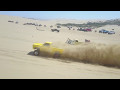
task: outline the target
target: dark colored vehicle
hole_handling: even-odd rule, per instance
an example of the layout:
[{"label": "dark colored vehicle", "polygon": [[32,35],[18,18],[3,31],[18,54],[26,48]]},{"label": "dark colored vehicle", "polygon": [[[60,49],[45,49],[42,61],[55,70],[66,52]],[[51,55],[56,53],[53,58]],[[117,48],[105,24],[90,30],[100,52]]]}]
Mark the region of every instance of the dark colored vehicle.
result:
[{"label": "dark colored vehicle", "polygon": [[89,32],[93,31],[89,28],[85,29],[81,28],[76,29],[79,31]]},{"label": "dark colored vehicle", "polygon": [[39,26],[42,26],[40,23]]},{"label": "dark colored vehicle", "polygon": [[52,26],[51,24],[50,28],[54,27]]},{"label": "dark colored vehicle", "polygon": [[72,28],[72,26],[70,26],[66,27],[69,28],[70,31]]},{"label": "dark colored vehicle", "polygon": [[10,21],[10,20],[7,22],[12,22],[13,23],[15,21]]},{"label": "dark colored vehicle", "polygon": [[85,29],[80,28],[76,29],[79,31],[83,31]]},{"label": "dark colored vehicle", "polygon": [[55,29],[51,29],[52,32],[56,31],[59,32],[61,30]]},{"label": "dark colored vehicle", "polygon": [[59,26],[57,26],[57,28],[62,28]]},{"label": "dark colored vehicle", "polygon": [[108,33],[109,31],[103,29],[98,32],[100,33]]},{"label": "dark colored vehicle", "polygon": [[108,34],[115,34],[115,32],[113,31],[109,31]]},{"label": "dark colored vehicle", "polygon": [[18,24],[17,20],[15,23]]},{"label": "dark colored vehicle", "polygon": [[25,23],[22,25],[31,25],[38,26],[38,24],[32,23]]}]

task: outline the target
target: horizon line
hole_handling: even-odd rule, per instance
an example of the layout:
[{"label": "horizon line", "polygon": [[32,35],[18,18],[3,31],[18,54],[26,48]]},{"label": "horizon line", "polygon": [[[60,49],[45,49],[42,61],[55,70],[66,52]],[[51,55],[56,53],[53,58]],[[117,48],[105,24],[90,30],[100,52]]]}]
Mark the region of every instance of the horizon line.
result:
[{"label": "horizon line", "polygon": [[83,19],[79,18],[80,19],[74,18],[42,18],[30,17],[19,16],[13,15],[0,14],[1,15],[9,16],[18,17],[29,19],[38,20],[59,20],[63,19],[70,20],[111,20],[120,19],[120,18],[116,18],[112,19],[114,18],[109,19],[101,18],[93,18],[87,19],[89,18],[84,19],[86,18]]}]

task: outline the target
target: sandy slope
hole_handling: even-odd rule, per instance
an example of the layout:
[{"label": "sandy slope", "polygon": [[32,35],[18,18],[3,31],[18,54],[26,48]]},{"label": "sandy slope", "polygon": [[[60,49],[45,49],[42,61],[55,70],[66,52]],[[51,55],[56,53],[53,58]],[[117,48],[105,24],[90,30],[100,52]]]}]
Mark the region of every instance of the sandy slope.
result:
[{"label": "sandy slope", "polygon": [[[67,38],[76,39],[76,38],[81,41],[84,41],[84,39],[90,39],[92,42],[97,43],[115,44],[119,44],[120,42],[119,34],[120,32],[120,27],[113,25],[115,26],[107,26],[96,29],[97,30],[102,29],[100,28],[110,29],[114,28],[116,32],[119,32],[117,34],[113,35],[106,35],[93,32],[89,33],[79,32],[75,30],[76,31],[69,31],[67,28],[63,27],[60,30],[62,31],[59,33],[55,32],[51,32],[49,27],[48,26],[52,25],[55,27],[55,24],[59,22],[65,23],[70,22],[69,20],[65,21],[55,20],[48,21],[50,20],[41,21],[29,19],[27,19],[19,17],[0,15],[0,78],[120,78],[120,69],[107,67],[96,65],[82,63],[72,62],[67,62],[63,61],[65,60],[42,57],[37,57],[32,55],[30,51],[33,51],[32,46],[33,43],[38,42],[42,42],[51,41],[55,43],[63,43],[65,42]],[[44,25],[48,25],[46,26],[48,27],[42,27],[38,29],[37,31],[35,26],[27,26],[22,24],[27,22],[33,22],[38,23]],[[13,23],[9,23],[8,20],[18,21],[19,23],[17,24]],[[81,22],[86,22],[84,21],[78,21]],[[73,19],[72,22],[74,21],[75,22]]]}]

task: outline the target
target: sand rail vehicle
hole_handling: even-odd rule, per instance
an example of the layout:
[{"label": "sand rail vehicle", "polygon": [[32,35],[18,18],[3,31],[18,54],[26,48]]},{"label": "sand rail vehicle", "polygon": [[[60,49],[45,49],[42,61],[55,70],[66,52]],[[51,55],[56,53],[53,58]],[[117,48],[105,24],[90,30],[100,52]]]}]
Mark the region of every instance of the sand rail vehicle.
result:
[{"label": "sand rail vehicle", "polygon": [[89,43],[91,41],[86,39],[85,38],[85,42],[79,42],[77,39],[73,40],[72,40],[68,38],[65,43],[72,45],[77,45],[85,43]]},{"label": "sand rail vehicle", "polygon": [[49,55],[54,57],[55,58],[59,58],[62,54],[64,50],[56,47],[52,45],[52,42],[47,42],[43,43],[34,43],[33,45],[34,53],[32,53],[36,56],[38,56],[43,52],[45,52],[46,54],[50,54]]}]

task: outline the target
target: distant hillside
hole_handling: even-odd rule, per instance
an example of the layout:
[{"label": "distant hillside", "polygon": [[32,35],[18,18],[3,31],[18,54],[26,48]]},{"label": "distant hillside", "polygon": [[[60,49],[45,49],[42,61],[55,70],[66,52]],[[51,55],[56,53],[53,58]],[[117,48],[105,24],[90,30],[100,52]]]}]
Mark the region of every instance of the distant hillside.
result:
[{"label": "distant hillside", "polygon": [[71,23],[63,24],[57,23],[57,25],[68,27],[69,26],[82,27],[96,28],[97,28],[107,25],[116,25],[120,26],[120,19],[113,19],[111,20],[102,21],[92,22],[88,22],[83,24],[79,24]]}]

